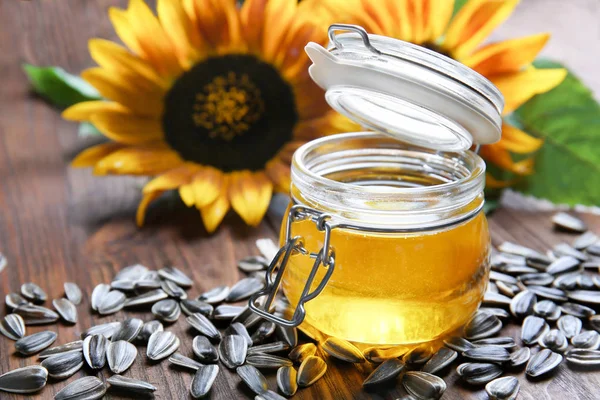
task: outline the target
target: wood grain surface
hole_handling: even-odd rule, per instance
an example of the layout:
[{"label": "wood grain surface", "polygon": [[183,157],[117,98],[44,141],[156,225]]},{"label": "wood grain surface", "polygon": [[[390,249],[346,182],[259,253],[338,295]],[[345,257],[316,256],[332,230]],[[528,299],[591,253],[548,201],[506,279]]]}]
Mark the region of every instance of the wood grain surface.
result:
[{"label": "wood grain surface", "polygon": [[[177,200],[163,202],[160,214],[155,206],[150,209],[147,227],[136,229],[133,218],[143,180],[136,178],[96,178],[87,170],[72,170],[67,165],[72,156],[91,143],[77,138],[75,125],[61,120],[57,112],[30,93],[20,65],[25,62],[40,65],[60,65],[71,71],[78,71],[92,64],[87,51],[87,39],[91,37],[115,38],[105,13],[109,5],[125,5],[126,0],[0,0],[0,216],[0,250],[8,259],[8,266],[0,275],[0,294],[17,291],[22,282],[35,281],[45,289],[51,299],[63,296],[63,281],[75,281],[89,295],[96,284],[109,281],[118,269],[135,262],[156,268],[169,264],[176,265],[193,277],[195,284],[190,294],[195,295],[218,284],[231,284],[241,278],[235,264],[237,259],[257,252],[253,243],[260,237],[275,237],[278,225],[266,222],[254,229],[243,226],[235,215],[229,216],[216,235],[207,236],[195,211],[186,208]],[[404,393],[399,384],[382,393],[369,393],[362,390],[361,383],[372,369],[370,365],[348,365],[329,360],[329,368],[325,377],[312,387],[298,391],[294,399],[396,399]],[[600,372],[573,371],[565,364],[549,379],[531,382],[518,373],[522,386],[520,399],[534,400],[553,399],[600,399]],[[491,217],[490,224],[494,241],[512,240],[543,250],[558,242],[572,239],[569,235],[552,232],[548,214],[528,214],[502,209]],[[190,373],[170,366],[168,362],[150,363],[141,354],[131,369],[123,375],[147,380],[158,387],[156,399],[189,399],[188,388],[192,377]],[[56,325],[28,328],[28,333],[49,329],[58,331],[60,344],[77,339],[82,331],[95,324],[125,318],[124,312],[106,318],[91,314],[87,296],[79,309],[79,322],[76,326]],[[209,397],[213,399],[244,399],[253,397],[236,376],[223,368]],[[453,371],[444,377],[449,387],[443,399],[487,399],[483,390],[463,385]],[[14,354],[13,342],[0,337],[0,373],[35,363],[37,358],[23,358]],[[67,381],[51,381],[42,392],[31,397],[15,396],[0,392],[0,399],[35,398],[49,399],[68,383],[90,372],[83,370]],[[171,329],[182,338],[181,352],[191,356],[191,336],[182,317]],[[600,231],[600,217],[582,216],[591,226]],[[269,374],[270,389],[276,389],[274,374]],[[148,319],[149,313],[126,313]],[[97,374],[105,379],[109,376],[106,369]],[[515,336],[515,330],[506,329],[504,333]]]}]

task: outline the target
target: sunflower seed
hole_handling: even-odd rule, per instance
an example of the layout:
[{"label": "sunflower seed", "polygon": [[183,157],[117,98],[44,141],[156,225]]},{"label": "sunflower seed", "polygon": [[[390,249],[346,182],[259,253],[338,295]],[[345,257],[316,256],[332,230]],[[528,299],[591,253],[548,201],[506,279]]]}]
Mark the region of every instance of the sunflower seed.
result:
[{"label": "sunflower seed", "polygon": [[150,396],[155,390],[156,392],[156,387],[147,382],[135,379],[125,377],[118,375],[114,375],[107,379],[107,382],[111,384],[111,388],[115,388],[123,392],[145,396]]},{"label": "sunflower seed", "polygon": [[83,340],[78,340],[73,342],[72,342],[50,348],[43,351],[38,355],[38,359],[45,359],[52,356],[60,354],[71,353],[82,353],[83,347]]},{"label": "sunflower seed", "polygon": [[147,348],[147,356],[152,360],[161,360],[168,357],[178,349],[180,345],[180,339],[171,332],[165,331],[157,331],[150,336]]},{"label": "sunflower seed", "polygon": [[587,228],[586,224],[578,218],[564,212],[559,212],[552,217],[552,221],[556,228],[568,231],[577,232],[586,232]]},{"label": "sunflower seed", "polygon": [[524,246],[509,242],[503,242],[498,248],[501,252],[508,253],[525,257],[544,257],[540,253],[530,248]]},{"label": "sunflower seed", "polygon": [[557,327],[564,335],[568,340],[580,333],[582,328],[582,321],[578,318],[571,315],[565,315],[560,318],[557,323]]},{"label": "sunflower seed", "polygon": [[59,319],[59,315],[55,312],[49,309],[44,307],[31,304],[26,304],[18,307],[13,310],[13,313],[20,315],[23,318],[25,325],[38,325],[51,323],[55,322]]},{"label": "sunflower seed", "polygon": [[274,342],[265,344],[252,347],[248,348],[248,355],[253,354],[259,353],[266,354],[276,353],[284,351],[289,350],[290,346],[286,343],[281,341]]},{"label": "sunflower seed", "polygon": [[458,353],[452,349],[444,348],[440,348],[423,367],[421,371],[433,374],[443,370],[457,359]]},{"label": "sunflower seed", "polygon": [[7,260],[6,256],[2,253],[0,251],[0,272],[1,272],[6,268],[7,264]]},{"label": "sunflower seed", "polygon": [[219,355],[215,347],[210,343],[209,339],[204,336],[199,335],[194,338],[192,348],[194,353],[199,360],[203,363],[216,363],[219,359]]},{"label": "sunflower seed", "polygon": [[499,346],[508,349],[512,349],[517,346],[515,341],[512,337],[506,336],[508,337],[498,337],[483,339],[478,340],[473,342],[474,345],[479,346]]},{"label": "sunflower seed", "polygon": [[18,352],[24,355],[31,355],[39,352],[48,347],[54,343],[57,337],[57,333],[50,331],[41,331],[24,337],[20,339],[15,342],[15,347]]},{"label": "sunflower seed", "polygon": [[523,347],[512,353],[511,353],[509,365],[512,368],[518,368],[526,364],[530,360],[531,351],[529,347]]},{"label": "sunflower seed", "polygon": [[487,287],[486,292],[499,293],[498,287],[497,287],[496,283],[489,281]]},{"label": "sunflower seed", "polygon": [[588,304],[600,304],[600,291],[580,290],[574,290],[576,291],[571,291],[566,294],[570,300],[576,301]]},{"label": "sunflower seed", "polygon": [[586,252],[591,255],[596,256],[600,256],[600,244],[597,243],[586,248]]},{"label": "sunflower seed", "polygon": [[77,284],[72,282],[67,282],[63,284],[64,288],[65,295],[68,300],[75,305],[79,305],[81,303],[83,295],[82,294],[81,290]]},{"label": "sunflower seed", "polygon": [[255,313],[247,306],[241,313],[232,320],[232,324],[238,322],[243,324],[247,329],[249,329],[258,324],[262,321],[262,317]]},{"label": "sunflower seed", "polygon": [[295,347],[298,343],[298,333],[296,328],[292,328],[279,325],[276,325],[275,332],[277,337],[281,340],[285,342],[291,347]]},{"label": "sunflower seed", "polygon": [[594,257],[596,258],[587,261],[581,264],[582,269],[587,270],[598,271],[600,268],[600,258]]},{"label": "sunflower seed", "polygon": [[41,364],[48,372],[48,376],[55,379],[67,379],[81,369],[84,363],[83,354],[80,352],[68,352],[60,354],[54,355],[43,360]]},{"label": "sunflower seed", "polygon": [[193,398],[200,398],[206,395],[210,390],[219,372],[219,368],[217,364],[202,365],[197,371],[192,381],[190,391]]},{"label": "sunflower seed", "polygon": [[162,289],[171,297],[176,298],[180,300],[184,300],[187,299],[187,294],[185,290],[174,282],[170,280],[164,280],[160,282],[160,284]]},{"label": "sunflower seed", "polygon": [[421,345],[411,349],[406,353],[402,357],[402,361],[407,364],[413,364],[411,365],[419,364],[423,364],[427,362],[433,355],[431,347],[427,345]]},{"label": "sunflower seed", "polygon": [[554,280],[552,284],[553,287],[563,290],[570,290],[574,289],[577,285],[577,280],[579,273],[568,273],[557,276]]},{"label": "sunflower seed", "polygon": [[351,363],[362,363],[366,361],[366,360],[361,351],[355,346],[349,342],[345,340],[337,338],[331,337],[321,344],[323,350],[333,357],[337,359]]},{"label": "sunflower seed", "polygon": [[163,278],[172,281],[181,287],[186,288],[193,286],[193,281],[186,275],[180,270],[175,267],[165,267],[159,270],[158,269],[158,274]]},{"label": "sunflower seed", "polygon": [[30,282],[22,285],[21,288],[21,295],[26,298],[35,303],[44,303],[47,299],[47,295],[44,290],[35,283]]},{"label": "sunflower seed", "polygon": [[228,335],[223,338],[219,345],[218,350],[219,358],[228,369],[233,369],[240,365],[242,365],[246,359],[247,351],[247,344],[246,339],[239,335]]},{"label": "sunflower seed", "polygon": [[210,304],[216,304],[221,302],[226,299],[230,292],[230,288],[224,285],[223,286],[219,286],[212,289],[202,294],[198,298],[198,300],[203,301]]},{"label": "sunflower seed", "polygon": [[315,356],[307,356],[302,362],[298,370],[297,375],[297,382],[300,387],[307,387],[313,384],[318,380],[325,374],[327,369],[327,365],[324,360],[319,357]]},{"label": "sunflower seed", "polygon": [[446,389],[446,383],[439,377],[425,372],[413,371],[409,371],[404,374],[402,381],[404,387],[408,393],[420,399],[439,399],[443,394]]},{"label": "sunflower seed", "polygon": [[131,280],[127,280],[123,279],[124,280],[113,280],[110,285],[111,289],[128,292],[134,290],[135,288],[135,282]]},{"label": "sunflower seed", "polygon": [[138,353],[136,347],[132,344],[124,340],[120,340],[109,343],[106,353],[107,358],[110,370],[116,374],[120,374],[128,369],[132,365],[136,358]]},{"label": "sunflower seed", "polygon": [[501,367],[497,364],[491,363],[463,363],[458,366],[456,370],[463,380],[472,385],[481,385],[489,382],[502,375],[503,371]]},{"label": "sunflower seed", "polygon": [[237,306],[229,305],[223,304],[225,305],[220,305],[215,308],[212,317],[216,320],[231,320],[245,310],[245,307],[241,306]]},{"label": "sunflower seed", "polygon": [[14,309],[20,306],[28,304],[28,301],[19,294],[17,293],[10,293],[5,296],[5,303],[8,308]]},{"label": "sunflower seed", "polygon": [[479,310],[467,323],[464,328],[465,338],[473,340],[486,338],[492,336],[498,332],[499,332],[502,327],[502,322],[497,317],[482,310]]},{"label": "sunflower seed", "polygon": [[23,394],[36,392],[45,387],[48,376],[48,371],[43,367],[35,365],[13,370],[1,375],[0,376],[0,391]]},{"label": "sunflower seed", "polygon": [[97,311],[99,305],[101,301],[110,291],[110,285],[104,284],[98,284],[93,290],[91,297],[91,306],[93,310]]},{"label": "sunflower seed", "polygon": [[[571,256],[579,260],[583,261],[587,261],[590,257],[584,253],[580,251],[575,249],[566,243],[560,243],[554,246],[553,250],[557,255],[562,256]],[[589,247],[588,250],[589,252]]]},{"label": "sunflower seed", "polygon": [[561,313],[561,308],[554,303],[550,300],[544,300],[539,302],[534,305],[534,314],[549,321],[555,321],[560,317]]},{"label": "sunflower seed", "polygon": [[515,277],[502,273],[495,271],[490,271],[489,280],[497,282],[495,283],[502,282],[512,284],[516,284],[517,280]]},{"label": "sunflower seed", "polygon": [[134,281],[142,279],[149,271],[148,268],[140,264],[134,264],[136,265],[131,265],[124,268],[119,271],[116,275],[114,279],[117,280],[130,280]]},{"label": "sunflower seed", "polygon": [[462,353],[463,356],[472,360],[482,362],[497,362],[502,363],[510,360],[510,353],[504,347],[496,346],[489,345],[487,346],[479,346],[468,350]]},{"label": "sunflower seed", "polygon": [[133,289],[136,294],[141,294],[144,292],[162,288],[162,282],[166,282],[168,281],[163,281],[159,279],[147,279],[136,281],[135,280]]},{"label": "sunflower seed", "polygon": [[85,331],[81,334],[81,338],[84,339],[89,336],[94,335],[102,335],[109,339],[119,330],[121,326],[121,322],[110,322],[103,324],[94,326]]},{"label": "sunflower seed", "polygon": [[204,301],[188,299],[185,299],[180,302],[180,306],[183,312],[188,316],[193,314],[198,313],[202,314],[210,318],[212,315],[214,307],[210,304]]},{"label": "sunflower seed", "polygon": [[367,377],[363,383],[363,388],[370,388],[391,381],[395,380],[406,367],[404,363],[400,360],[396,358],[392,358],[385,361],[381,364]]},{"label": "sunflower seed", "polygon": [[236,372],[240,377],[252,391],[256,394],[262,394],[268,390],[268,386],[267,381],[263,374],[255,367],[251,365],[244,365],[237,367]]},{"label": "sunflower seed", "polygon": [[297,377],[297,372],[293,366],[283,366],[278,369],[277,374],[277,385],[279,389],[284,395],[289,396],[293,396],[296,392],[298,388]]},{"label": "sunflower seed", "polygon": [[242,336],[246,339],[248,346],[248,347],[252,346],[252,339],[249,334],[245,326],[242,324],[238,322],[234,322],[226,329],[224,334],[227,335],[238,335]]},{"label": "sunflower seed", "polygon": [[595,350],[600,348],[600,334],[595,331],[587,331],[579,334],[571,339],[572,345],[576,348]]},{"label": "sunflower seed", "polygon": [[52,303],[54,307],[58,313],[64,321],[73,324],[77,324],[77,310],[74,304],[66,298],[61,298],[59,299],[55,299]]},{"label": "sunflower seed", "polygon": [[143,293],[137,296],[126,299],[124,306],[127,307],[133,307],[153,304],[164,299],[169,298],[167,294],[164,290],[160,289],[156,289],[148,292]]},{"label": "sunflower seed", "polygon": [[289,359],[277,356],[270,354],[257,353],[247,354],[246,363],[254,366],[258,368],[271,369],[276,369],[283,366],[291,366],[294,364]]},{"label": "sunflower seed", "polygon": [[529,316],[524,319],[522,326],[521,333],[521,338],[522,342],[526,345],[531,345],[536,343],[541,336],[545,335],[549,331],[549,327],[545,320],[541,318],[534,316]]},{"label": "sunflower seed", "polygon": [[520,290],[519,286],[517,285],[507,283],[499,281],[497,283],[498,292],[508,297],[514,297]]},{"label": "sunflower seed", "polygon": [[188,317],[186,320],[189,324],[199,332],[204,335],[213,340],[213,341],[217,341],[221,340],[221,334],[210,320],[208,320],[203,314],[197,313]]},{"label": "sunflower seed", "polygon": [[275,331],[275,326],[276,326],[273,322],[267,321],[263,321],[258,327],[255,332],[250,336],[254,344],[262,343],[266,339],[270,337]]},{"label": "sunflower seed", "polygon": [[565,291],[555,288],[533,285],[527,287],[527,291],[528,290],[533,293],[542,298],[551,300],[556,301],[563,302],[568,300]]},{"label": "sunflower seed", "polygon": [[560,331],[556,329],[552,329],[540,338],[539,341],[540,346],[547,348],[555,352],[563,353],[568,347],[568,343],[567,339],[564,334]]},{"label": "sunflower seed", "polygon": [[108,344],[108,340],[105,336],[96,334],[86,337],[83,342],[83,356],[90,368],[95,369],[99,369],[103,368],[106,362],[106,352]]},{"label": "sunflower seed", "polygon": [[152,312],[155,317],[165,322],[171,323],[177,321],[181,313],[181,310],[178,302],[172,299],[165,299],[167,300],[162,300],[156,303],[152,306]]},{"label": "sunflower seed", "polygon": [[111,290],[105,295],[101,298],[98,307],[97,311],[102,315],[107,315],[115,313],[121,310],[124,306],[126,301],[126,297],[124,293],[116,290]]},{"label": "sunflower seed", "polygon": [[533,314],[533,309],[537,299],[535,294],[527,290],[519,293],[512,299],[510,306],[510,310],[513,315],[517,318],[522,318],[528,315]]},{"label": "sunflower seed", "polygon": [[[403,346],[375,346],[366,348],[363,352],[364,357],[371,363],[381,363],[389,359],[394,358],[398,358],[402,356],[408,352],[410,348]],[[289,357],[291,360],[292,353],[290,353]],[[299,348],[305,345],[303,345],[296,347]]]},{"label": "sunflower seed", "polygon": [[289,359],[296,362],[302,363],[306,358],[310,356],[314,356],[318,348],[312,343],[305,343],[297,346],[291,350],[288,356]]},{"label": "sunflower seed", "polygon": [[482,305],[497,306],[509,306],[511,301],[511,298],[497,293],[493,293],[488,291],[484,294],[483,302]]},{"label": "sunflower seed", "polygon": [[137,336],[135,340],[141,343],[146,344],[153,333],[157,331],[164,331],[163,325],[160,321],[156,320],[151,320],[153,321],[146,322]]},{"label": "sunflower seed", "polygon": [[560,307],[563,313],[575,316],[581,318],[586,318],[596,314],[595,310],[589,307],[582,305],[569,302],[562,303]]},{"label": "sunflower seed", "polygon": [[600,332],[600,316],[595,315],[588,317],[588,321],[591,327],[597,331]]},{"label": "sunflower seed", "polygon": [[93,376],[87,376],[72,382],[57,393],[54,398],[56,400],[94,400],[102,398],[105,394],[107,390],[106,385],[99,379]]},{"label": "sunflower seed", "polygon": [[524,256],[503,252],[497,252],[492,255],[492,265],[508,265],[506,264],[513,265],[526,265],[526,257]]},{"label": "sunflower seed", "polygon": [[456,336],[443,340],[443,342],[446,346],[447,347],[458,352],[463,352],[471,348],[475,347],[471,342],[461,337]]},{"label": "sunflower seed", "polygon": [[231,289],[229,293],[225,299],[226,302],[236,302],[247,298],[263,289],[264,284],[261,280],[254,278],[244,278],[235,284]]},{"label": "sunflower seed", "polygon": [[576,349],[572,349],[567,352],[565,356],[566,360],[570,363],[582,366],[591,367],[600,367],[600,350]]},{"label": "sunflower seed", "polygon": [[491,400],[515,400],[519,392],[520,386],[518,379],[511,376],[496,379],[488,383],[485,387],[487,393]]},{"label": "sunflower seed", "polygon": [[577,277],[576,281],[578,288],[586,290],[591,290],[596,289],[596,286],[592,277],[588,275],[584,274],[579,274]]},{"label": "sunflower seed", "polygon": [[562,362],[563,358],[560,354],[555,353],[548,349],[542,349],[541,351],[532,356],[527,365],[526,370],[526,374],[531,377],[537,377],[545,374],[550,372],[556,368]]},{"label": "sunflower seed", "polygon": [[177,352],[171,355],[168,360],[171,363],[175,365],[194,370],[198,370],[203,364],[183,355]]},{"label": "sunflower seed", "polygon": [[[541,264],[539,268],[529,266],[521,265],[515,265],[509,264],[511,265],[506,265],[499,268],[499,271],[511,275],[516,275],[533,273],[537,273],[541,268],[545,269],[546,264]],[[534,264],[537,266],[539,264]]]},{"label": "sunflower seed", "polygon": [[578,269],[580,262],[577,258],[570,256],[562,256],[551,264],[550,264],[546,270],[547,273],[555,275],[574,271]]},{"label": "sunflower seed", "polygon": [[23,319],[20,315],[16,314],[9,314],[4,317],[0,323],[0,332],[10,339],[15,341],[20,339],[24,337],[26,332],[25,323]]},{"label": "sunflower seed", "polygon": [[518,281],[524,285],[533,285],[544,286],[552,284],[555,278],[554,276],[548,273],[544,272],[538,272],[534,273],[529,273],[518,276]]},{"label": "sunflower seed", "polygon": [[120,340],[124,340],[130,342],[136,339],[139,334],[144,326],[144,322],[140,319],[136,318],[128,318],[121,323],[119,330],[114,333],[112,337],[112,341],[115,342]]},{"label": "sunflower seed", "polygon": [[269,261],[265,257],[259,256],[251,256],[243,259],[238,262],[238,268],[243,271],[248,273],[252,272],[265,270],[269,266]]},{"label": "sunflower seed", "polygon": [[286,400],[286,398],[282,396],[277,393],[270,390],[267,390],[267,391],[259,395],[255,396],[254,400]]}]

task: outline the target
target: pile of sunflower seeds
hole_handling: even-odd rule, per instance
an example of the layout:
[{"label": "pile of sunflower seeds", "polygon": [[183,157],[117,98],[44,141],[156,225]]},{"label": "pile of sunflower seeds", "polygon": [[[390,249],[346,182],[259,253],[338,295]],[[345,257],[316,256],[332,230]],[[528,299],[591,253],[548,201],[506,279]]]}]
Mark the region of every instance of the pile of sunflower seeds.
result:
[{"label": "pile of sunflower seeds", "polygon": [[[594,308],[600,304],[600,239],[578,219],[561,212],[552,218],[559,229],[582,233],[570,244],[562,243],[544,253],[506,241],[492,254],[490,280],[481,308],[464,327],[462,336],[445,339],[445,346],[435,352],[428,344],[410,348],[402,346],[379,346],[362,349],[347,341],[324,335],[307,324],[298,328],[308,340],[301,344],[298,329],[278,326],[257,316],[244,305],[237,305],[265,286],[265,270],[279,248],[268,238],[256,241],[262,256],[251,256],[240,261],[237,266],[248,275],[231,287],[219,285],[195,298],[188,298],[187,290],[193,285],[193,281],[177,268],[167,267],[155,271],[141,265],[132,265],[121,270],[110,283],[97,285],[90,296],[91,308],[100,315],[111,315],[121,310],[147,308],[154,318],[145,322],[137,318],[129,318],[90,327],[75,341],[51,347],[57,339],[56,332],[44,331],[27,336],[25,326],[54,323],[60,319],[67,324],[77,323],[77,308],[84,295],[75,283],[64,283],[65,298],[52,301],[54,310],[41,306],[47,299],[46,293],[35,283],[22,284],[20,292],[6,295],[6,306],[13,311],[0,322],[0,333],[15,342],[16,351],[25,356],[38,355],[40,363],[8,372],[0,376],[0,390],[17,393],[34,393],[43,389],[49,377],[58,380],[67,379],[84,367],[92,373],[107,366],[113,375],[104,382],[93,375],[77,379],[56,394],[55,399],[100,399],[110,389],[133,397],[150,396],[157,389],[150,383],[122,376],[136,360],[139,346],[145,346],[147,359],[158,361],[165,360],[194,374],[189,390],[192,398],[201,398],[209,393],[222,367],[233,370],[255,395],[255,400],[283,399],[318,381],[327,371],[327,356],[349,363],[371,363],[375,367],[362,383],[365,390],[376,391],[400,379],[408,395],[401,400],[440,398],[448,386],[442,378],[452,364],[460,360],[456,370],[461,379],[474,386],[483,386],[491,399],[516,399],[520,382],[513,376],[501,377],[505,371],[524,369],[526,376],[533,378],[552,374],[564,358],[570,366],[600,368],[600,319]],[[194,336],[181,338],[165,328],[181,319],[182,311]],[[508,322],[521,325],[520,344],[513,338],[496,336]],[[292,306],[281,296],[276,302],[274,310],[277,315],[288,317]],[[177,352],[182,340],[191,340],[193,352],[192,358]],[[269,389],[263,371],[276,371],[277,391]]]}]

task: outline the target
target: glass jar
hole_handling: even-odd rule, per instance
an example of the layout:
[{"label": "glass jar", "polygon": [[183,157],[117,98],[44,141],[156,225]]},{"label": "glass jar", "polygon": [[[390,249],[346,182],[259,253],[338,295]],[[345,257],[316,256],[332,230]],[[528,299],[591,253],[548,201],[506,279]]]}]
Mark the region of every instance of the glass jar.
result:
[{"label": "glass jar", "polygon": [[[286,326],[308,323],[325,334],[364,344],[420,344],[442,338],[464,324],[476,310],[483,297],[489,272],[490,238],[484,208],[485,162],[474,152],[469,150],[473,142],[483,144],[497,141],[500,136],[502,97],[489,81],[462,65],[426,49],[396,40],[368,34],[358,26],[334,25],[329,30],[332,44],[328,50],[310,42],[306,49],[314,64],[309,69],[313,79],[326,90],[326,98],[333,108],[379,133],[362,132],[334,135],[309,142],[295,152],[292,164],[291,204],[282,226],[281,249],[269,267],[266,288],[251,299],[250,307],[265,318]],[[271,307],[281,287],[293,307],[286,316],[271,312]],[[340,28],[354,33],[335,35]]]}]

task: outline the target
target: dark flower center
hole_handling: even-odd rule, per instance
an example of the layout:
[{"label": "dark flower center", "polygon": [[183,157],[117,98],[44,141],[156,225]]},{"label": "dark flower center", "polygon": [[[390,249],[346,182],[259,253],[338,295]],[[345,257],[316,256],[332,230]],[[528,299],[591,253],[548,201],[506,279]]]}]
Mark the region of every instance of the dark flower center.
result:
[{"label": "dark flower center", "polygon": [[162,123],[167,143],[186,160],[215,167],[225,171],[248,169],[259,170],[288,142],[292,139],[293,129],[298,119],[293,93],[291,88],[274,67],[251,55],[225,55],[204,60],[182,75],[168,92],[165,101],[165,110]]},{"label": "dark flower center", "polygon": [[449,57],[450,58],[454,58],[449,53],[443,50],[440,46],[435,43],[431,42],[425,42],[427,43],[423,43],[422,46],[428,49],[436,52],[445,56]]}]

